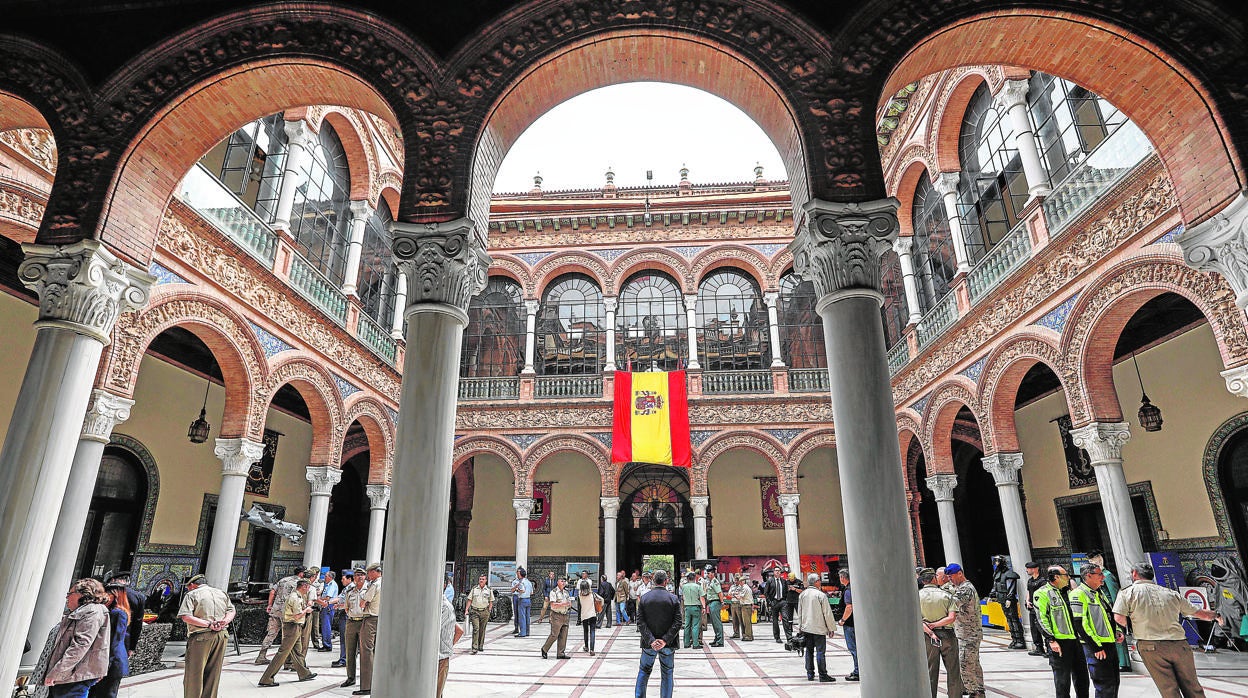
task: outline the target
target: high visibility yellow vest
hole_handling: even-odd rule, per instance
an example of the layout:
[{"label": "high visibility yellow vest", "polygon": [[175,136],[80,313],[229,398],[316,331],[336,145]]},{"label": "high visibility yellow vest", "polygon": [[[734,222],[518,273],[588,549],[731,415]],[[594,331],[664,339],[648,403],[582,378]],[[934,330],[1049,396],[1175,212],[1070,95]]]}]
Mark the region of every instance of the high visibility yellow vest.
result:
[{"label": "high visibility yellow vest", "polygon": [[1115,627],[1111,620],[1102,595],[1094,590],[1082,584],[1069,595],[1071,609],[1077,623],[1081,623],[1085,633],[1100,645],[1115,644]]},{"label": "high visibility yellow vest", "polygon": [[1046,584],[1033,594],[1033,603],[1042,627],[1047,635],[1057,639],[1072,639],[1076,637],[1069,607],[1062,597],[1061,592],[1050,584]]}]

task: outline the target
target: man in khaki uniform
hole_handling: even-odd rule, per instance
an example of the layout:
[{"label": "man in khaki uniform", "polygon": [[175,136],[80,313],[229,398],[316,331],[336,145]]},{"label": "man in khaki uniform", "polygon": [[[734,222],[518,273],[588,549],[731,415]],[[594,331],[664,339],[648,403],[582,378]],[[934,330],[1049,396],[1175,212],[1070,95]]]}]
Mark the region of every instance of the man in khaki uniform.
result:
[{"label": "man in khaki uniform", "polygon": [[733,639],[739,638],[745,641],[753,641],[753,593],[744,573],[736,575],[735,583],[729,588],[730,617],[733,624]]},{"label": "man in khaki uniform", "polygon": [[225,592],[207,585],[205,575],[199,574],[191,578],[186,585],[188,592],[184,597],[179,610],[179,614],[188,627],[185,665],[184,670],[184,698],[216,698],[228,637],[227,627],[235,615],[235,609]]},{"label": "man in khaki uniform", "polygon": [[568,612],[571,606],[571,598],[566,590],[566,580],[560,576],[557,581],[557,585],[550,595],[550,609],[551,613],[550,628],[550,634],[542,646],[541,655],[543,659],[547,659],[549,648],[557,643],[557,659],[564,659],[571,658],[565,653],[568,633]]},{"label": "man in khaki uniform", "polygon": [[364,616],[360,631],[360,688],[351,695],[371,695],[371,682],[382,590],[382,566],[378,563],[372,563],[366,569],[367,582],[361,596]]},{"label": "man in khaki uniform", "polygon": [[280,685],[273,679],[287,659],[291,660],[300,682],[307,681],[318,675],[309,671],[303,659],[296,650],[296,645],[303,641],[306,623],[312,609],[310,580],[300,578],[295,589],[286,598],[283,609],[282,643],[279,650],[270,662],[257,684],[261,687],[272,687]]},{"label": "man in khaki uniform", "polygon": [[946,566],[946,573],[953,587],[952,593],[957,614],[954,629],[958,640],[959,668],[965,689],[972,698],[985,695],[983,671],[980,659],[980,646],[983,638],[982,621],[978,592],[970,581],[966,579],[963,569],[959,564],[955,563]]},{"label": "man in khaki uniform", "polygon": [[494,592],[487,584],[487,575],[481,575],[478,580],[478,584],[468,592],[468,614],[473,632],[471,654],[476,654],[483,650],[487,624],[494,601]]},{"label": "man in khaki uniform", "polygon": [[279,580],[270,590],[266,610],[268,617],[268,626],[255,661],[256,665],[264,665],[268,663],[268,650],[281,635],[283,610],[286,598],[295,587],[305,571],[301,568],[297,568],[294,573]]},{"label": "man in khaki uniform", "polygon": [[948,627],[956,621],[957,615],[954,600],[951,594],[935,584],[936,572],[930,568],[924,568],[920,571],[919,580],[924,586],[919,590],[919,600],[924,632],[927,640],[927,658],[932,698],[936,697],[939,680],[940,663],[944,664],[947,680],[947,694],[954,698],[961,696],[965,693],[959,666],[958,641],[953,629]]},{"label": "man in khaki uniform", "polygon": [[1119,625],[1126,626],[1129,618],[1140,656],[1159,692],[1164,696],[1182,696],[1186,698],[1204,698],[1205,694],[1198,681],[1191,648],[1179,620],[1180,615],[1213,622],[1217,616],[1213,611],[1197,611],[1175,591],[1156,584],[1154,568],[1148,563],[1138,563],[1131,568],[1133,584],[1121,590],[1113,606],[1114,618]]},{"label": "man in khaki uniform", "polygon": [[361,636],[365,615],[363,597],[364,588],[367,584],[365,569],[357,567],[354,571],[353,578],[353,584],[348,587],[343,595],[344,612],[347,618],[344,628],[342,642],[345,649],[346,663],[346,679],[340,687],[349,687],[356,684],[356,676],[357,658],[359,654]]}]

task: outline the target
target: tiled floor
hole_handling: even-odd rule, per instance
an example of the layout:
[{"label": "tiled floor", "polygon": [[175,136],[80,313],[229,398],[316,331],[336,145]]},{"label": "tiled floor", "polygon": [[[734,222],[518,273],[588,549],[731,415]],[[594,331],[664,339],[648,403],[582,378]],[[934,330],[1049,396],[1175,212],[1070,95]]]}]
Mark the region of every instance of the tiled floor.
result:
[{"label": "tiled floor", "polygon": [[[581,635],[576,626],[569,637],[570,660],[540,658],[539,651],[547,632],[546,624],[535,624],[531,638],[512,638],[510,624],[490,626],[484,653],[469,655],[467,637],[457,646],[445,695],[450,698],[554,696],[587,698],[632,696],[640,648],[633,626],[600,630],[596,657],[580,651]],[[752,644],[729,640],[725,648],[679,651],[676,660],[677,695],[755,697],[858,696],[858,685],[843,681],[852,661],[839,635],[828,647],[829,670],[839,679],[835,684],[807,683],[801,659],[771,641],[770,626],[759,625]],[[252,663],[254,651],[228,657],[220,694],[222,698],[348,696],[353,689],[339,687],[346,672],[327,666],[339,653],[311,653],[308,664],[320,675],[310,682],[294,683],[292,673],[279,674],[279,688],[261,690],[255,686],[263,668]],[[989,695],[1031,698],[1054,695],[1046,660],[1004,648],[1009,638],[990,631],[984,641],[982,655]],[[1209,698],[1220,696],[1248,696],[1248,656],[1222,651],[1208,655],[1197,655],[1198,670]],[[181,696],[181,670],[173,669],[127,679],[120,694],[122,698],[177,698]],[[1159,695],[1146,675],[1124,675],[1120,698],[1145,698]],[[171,664],[181,652],[181,646],[171,646],[165,657]],[[649,695],[658,696],[658,669],[656,665]]]}]

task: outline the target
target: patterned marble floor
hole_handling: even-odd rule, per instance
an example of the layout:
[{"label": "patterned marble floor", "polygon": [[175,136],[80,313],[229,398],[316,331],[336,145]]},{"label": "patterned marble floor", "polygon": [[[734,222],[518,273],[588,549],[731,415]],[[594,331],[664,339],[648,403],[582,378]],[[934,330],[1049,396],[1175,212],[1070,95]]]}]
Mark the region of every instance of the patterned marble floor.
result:
[{"label": "patterned marble floor", "polygon": [[[449,698],[555,697],[584,698],[632,696],[640,646],[633,626],[600,630],[596,657],[580,651],[579,627],[569,638],[570,660],[541,660],[539,650],[548,630],[546,624],[535,624],[531,638],[512,638],[510,624],[490,626],[484,653],[470,656],[467,637],[457,645],[445,694]],[[842,680],[853,664],[840,636],[832,641],[828,654],[829,671],[839,679],[835,684],[807,683],[801,659],[771,641],[770,626],[759,625],[752,644],[729,640],[725,648],[679,651],[676,660],[677,695],[727,696],[731,698],[834,696],[858,696],[859,686]],[[349,696],[353,688],[339,688],[346,671],[328,667],[338,653],[311,653],[308,663],[320,676],[306,683],[293,683],[293,674],[279,674],[280,688],[262,689],[255,687],[263,668],[252,663],[254,650],[239,656],[229,655],[220,692],[221,698],[296,698]],[[1004,649],[1009,637],[990,631],[984,641],[982,656],[989,696],[1036,698],[1054,695],[1046,660]],[[1198,670],[1208,696],[1248,696],[1248,655],[1225,652],[1197,656]],[[124,681],[120,698],[177,698],[182,696],[181,669],[169,669]],[[1159,696],[1146,674],[1124,675],[1120,698],[1141,698]],[[165,659],[172,666],[183,649],[180,645],[170,646]],[[649,695],[657,696],[658,678],[656,666]]]}]

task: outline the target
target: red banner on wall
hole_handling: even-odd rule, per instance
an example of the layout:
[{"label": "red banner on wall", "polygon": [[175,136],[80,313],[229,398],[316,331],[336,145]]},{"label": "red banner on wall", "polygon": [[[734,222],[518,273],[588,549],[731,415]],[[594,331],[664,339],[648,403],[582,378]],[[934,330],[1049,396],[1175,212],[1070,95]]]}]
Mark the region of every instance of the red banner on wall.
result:
[{"label": "red banner on wall", "polygon": [[762,529],[767,530],[784,529],[783,513],[778,502],[778,479],[774,477],[759,477],[762,518]]},{"label": "red banner on wall", "polygon": [[549,534],[551,530],[551,499],[554,482],[535,482],[532,495],[534,503],[529,522],[529,532],[536,534]]}]

